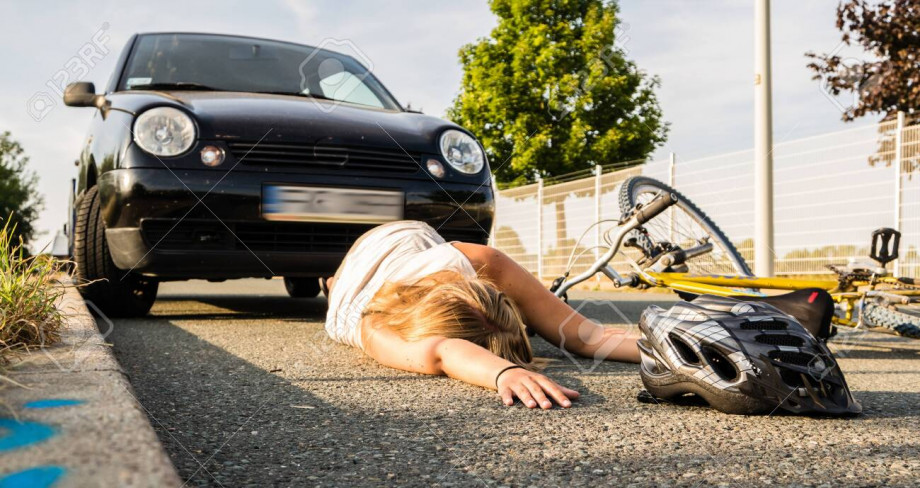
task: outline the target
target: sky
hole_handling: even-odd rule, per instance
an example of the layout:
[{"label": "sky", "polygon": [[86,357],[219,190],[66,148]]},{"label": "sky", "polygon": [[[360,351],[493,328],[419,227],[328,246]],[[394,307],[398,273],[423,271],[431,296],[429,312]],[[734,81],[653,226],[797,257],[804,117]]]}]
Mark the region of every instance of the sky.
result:
[{"label": "sky", "polygon": [[[104,86],[127,39],[135,32],[188,31],[251,35],[315,45],[344,46],[357,52],[403,105],[409,104],[431,115],[442,116],[458,92],[462,73],[457,54],[460,47],[488,34],[496,22],[485,1],[446,2],[417,0],[365,1],[300,1],[296,0],[136,2],[121,0],[19,2],[0,0],[0,131],[10,131],[29,155],[47,205],[38,223],[38,247],[49,241],[66,220],[70,183],[92,113],[91,109],[64,107],[53,87],[77,78]],[[652,157],[665,158],[670,151],[686,159],[751,148],[753,140],[753,1],[621,0],[621,26],[617,43],[646,73],[660,77],[661,86],[657,93],[665,120],[672,124],[668,140]],[[836,1],[773,0],[772,22],[774,142],[787,141],[875,122],[875,117],[847,124],[840,120],[840,103],[827,98],[806,67],[805,51],[829,52],[838,49],[841,34],[834,28]],[[88,45],[104,55],[82,70],[75,62]]]}]

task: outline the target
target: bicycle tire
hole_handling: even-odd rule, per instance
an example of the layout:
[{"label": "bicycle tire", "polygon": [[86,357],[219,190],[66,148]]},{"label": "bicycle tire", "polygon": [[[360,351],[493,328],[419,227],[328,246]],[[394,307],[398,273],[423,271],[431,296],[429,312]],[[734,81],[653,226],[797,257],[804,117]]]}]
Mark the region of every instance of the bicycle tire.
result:
[{"label": "bicycle tire", "polygon": [[875,303],[868,303],[864,305],[862,312],[862,317],[869,325],[877,327],[884,327],[897,333],[898,335],[915,339],[920,338],[920,317],[915,316],[896,310],[891,309]]},{"label": "bicycle tire", "polygon": [[[744,258],[720,228],[703,211],[684,195],[666,184],[652,178],[643,176],[634,176],[624,181],[620,188],[619,197],[619,203],[621,214],[626,214],[632,211],[636,206],[640,195],[649,191],[660,191],[672,193],[678,197],[678,202],[674,205],[679,207],[701,226],[721,248],[724,253],[728,256],[736,274],[747,276],[754,276]],[[641,241],[647,240],[645,235],[637,234],[640,246],[650,246],[650,243]]]}]

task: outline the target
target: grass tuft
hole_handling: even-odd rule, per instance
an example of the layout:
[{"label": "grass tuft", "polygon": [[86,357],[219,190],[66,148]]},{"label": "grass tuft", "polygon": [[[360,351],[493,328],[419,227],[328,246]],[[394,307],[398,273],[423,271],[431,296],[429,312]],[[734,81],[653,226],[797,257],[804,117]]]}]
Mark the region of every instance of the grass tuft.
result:
[{"label": "grass tuft", "polygon": [[0,232],[0,362],[4,361],[3,356],[11,350],[52,344],[60,339],[60,331],[64,318],[56,304],[63,294],[63,287],[58,283],[57,278],[64,268],[65,263],[47,255],[28,256],[22,241],[13,237],[15,226],[11,226],[9,218],[6,222]]}]

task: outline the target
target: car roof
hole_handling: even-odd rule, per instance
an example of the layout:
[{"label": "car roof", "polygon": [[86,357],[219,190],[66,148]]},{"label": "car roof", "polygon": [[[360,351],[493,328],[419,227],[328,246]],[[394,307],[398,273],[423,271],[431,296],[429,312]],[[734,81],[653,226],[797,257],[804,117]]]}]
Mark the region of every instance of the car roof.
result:
[{"label": "car roof", "polygon": [[220,37],[227,37],[232,38],[274,42],[309,48],[349,58],[357,62],[363,66],[363,64],[352,56],[340,52],[305,44],[282,40],[243,35],[201,32],[177,31],[165,31],[161,32],[144,32],[135,34],[139,37],[154,35],[202,35]]}]

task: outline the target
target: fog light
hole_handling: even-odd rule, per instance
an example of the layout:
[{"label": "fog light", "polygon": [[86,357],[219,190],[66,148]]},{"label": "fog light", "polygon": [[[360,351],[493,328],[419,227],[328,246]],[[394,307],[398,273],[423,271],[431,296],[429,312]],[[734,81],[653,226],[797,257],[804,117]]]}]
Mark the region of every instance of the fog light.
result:
[{"label": "fog light", "polygon": [[220,166],[224,159],[224,152],[220,147],[210,145],[203,148],[200,153],[202,163],[207,166],[212,167]]},{"label": "fog light", "polygon": [[426,163],[427,168],[430,173],[434,176],[438,178],[442,178],[445,174],[445,170],[442,164],[438,160],[431,158],[429,158]]}]

